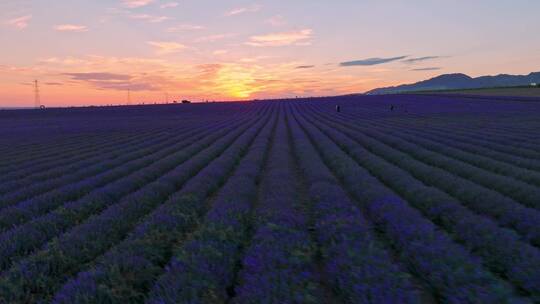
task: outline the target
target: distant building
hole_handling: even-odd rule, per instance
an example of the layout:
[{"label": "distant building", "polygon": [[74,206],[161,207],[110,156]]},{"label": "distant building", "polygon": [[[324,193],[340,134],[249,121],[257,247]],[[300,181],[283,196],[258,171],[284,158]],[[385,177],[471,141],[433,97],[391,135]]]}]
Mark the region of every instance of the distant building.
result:
[{"label": "distant building", "polygon": [[182,104],[190,104],[191,102],[192,101],[186,100],[182,100]]},{"label": "distant building", "polygon": [[534,83],[529,84],[534,87],[538,86],[540,84]]}]

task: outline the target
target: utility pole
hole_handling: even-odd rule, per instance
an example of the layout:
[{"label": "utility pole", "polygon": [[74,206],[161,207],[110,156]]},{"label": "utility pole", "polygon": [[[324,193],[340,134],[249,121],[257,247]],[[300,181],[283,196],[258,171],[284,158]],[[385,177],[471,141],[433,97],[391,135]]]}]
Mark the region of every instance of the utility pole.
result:
[{"label": "utility pole", "polygon": [[38,80],[35,80],[34,83],[34,96],[35,108],[38,109],[41,107],[40,95],[39,86]]}]

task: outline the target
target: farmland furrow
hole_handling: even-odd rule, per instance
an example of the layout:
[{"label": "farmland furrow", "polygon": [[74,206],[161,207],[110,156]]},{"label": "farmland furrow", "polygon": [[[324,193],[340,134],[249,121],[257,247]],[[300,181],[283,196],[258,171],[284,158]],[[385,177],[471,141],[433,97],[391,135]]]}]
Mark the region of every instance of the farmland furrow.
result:
[{"label": "farmland furrow", "polygon": [[[540,161],[540,145],[536,146],[533,148],[519,148],[519,145],[498,140],[501,135],[492,133],[485,135],[479,135],[474,132],[476,131],[467,130],[459,131],[459,127],[445,127],[445,128],[431,124],[429,124],[429,128],[423,128],[422,131],[430,133],[436,133],[439,137],[448,138],[454,138],[457,142],[462,141],[474,144],[483,148],[510,155],[516,156],[532,162],[536,162]],[[401,127],[405,130],[409,128],[415,128],[414,124],[411,124],[410,120],[401,119]]]},{"label": "farmland furrow", "polygon": [[238,282],[232,302],[237,303],[286,302],[293,298],[295,302],[310,303],[317,303],[321,301],[318,279],[312,270],[314,263],[314,245],[310,240],[307,230],[305,216],[301,211],[295,185],[292,163],[291,149],[288,143],[287,133],[282,105],[280,105],[280,114],[276,129],[274,141],[270,151],[268,160],[269,164],[261,181],[262,196],[256,209],[254,234],[242,260],[241,269],[238,276]]},{"label": "farmland furrow", "polygon": [[[487,148],[477,143],[473,140],[462,137],[455,136],[452,131],[447,129],[438,131],[432,126],[426,127],[417,126],[409,121],[408,124],[406,121],[399,124],[386,120],[382,122],[374,122],[377,120],[371,120],[372,123],[380,123],[382,127],[386,132],[385,126],[395,126],[394,128],[398,134],[407,133],[412,133],[421,137],[440,142],[447,146],[454,147],[463,151],[467,151],[478,156],[483,156],[519,167],[518,169],[530,171],[533,170],[540,171],[540,161],[521,157],[515,155],[507,152],[501,152]],[[361,117],[348,115],[344,113],[343,115],[354,120],[362,120]]]},{"label": "farmland furrow", "polygon": [[188,240],[177,245],[173,252],[173,256],[165,271],[155,283],[146,302],[153,303],[206,302],[225,303],[230,296],[240,261],[242,249],[246,244],[250,234],[250,225],[254,204],[257,194],[257,184],[262,172],[271,142],[276,119],[272,118],[272,123],[263,129],[252,145],[234,173],[219,192],[211,209],[198,229]]},{"label": "farmland furrow", "polygon": [[[113,147],[106,155],[107,149],[103,149],[101,154],[92,159],[86,159],[78,165],[78,163],[71,163],[71,166],[77,168],[81,172],[75,172],[69,171],[68,174],[61,168],[54,168],[52,175],[47,172],[38,175],[38,177],[43,177],[43,174],[55,176],[56,175],[63,175],[56,179],[49,179],[40,183],[33,183],[31,187],[27,187],[9,195],[5,194],[0,198],[2,205],[6,205],[13,204],[17,202],[48,190],[54,189],[55,185],[60,185],[76,181],[80,179],[94,175],[105,170],[110,167],[105,160],[111,158],[110,164],[121,163],[123,158],[128,157],[129,152],[148,147],[152,148],[154,144],[162,143],[166,140],[171,141],[184,133],[188,133],[194,130],[203,128],[205,124],[201,123],[195,127],[185,129],[180,132],[176,133],[167,132],[162,135],[158,133],[149,138],[145,141],[141,142],[137,141],[133,143],[133,148],[125,144],[123,146]],[[14,185],[26,185],[32,183],[33,178],[14,180],[13,182],[4,184],[5,188]],[[91,168],[95,168],[93,172]]]},{"label": "farmland furrow", "polygon": [[352,132],[339,124],[330,121],[329,124],[338,129],[354,139],[369,151],[408,172],[415,178],[427,185],[435,187],[445,192],[448,196],[447,200],[457,199],[468,208],[483,215],[487,215],[495,218],[500,225],[511,228],[522,234],[523,238],[536,246],[540,245],[540,214],[538,210],[525,207],[503,196],[476,185],[470,181],[459,178],[443,170],[429,166],[419,161],[413,159],[406,154],[392,149],[378,142],[373,138],[369,138],[361,132]]},{"label": "farmland furrow", "polygon": [[[156,148],[155,152],[159,152],[162,157],[166,156],[168,152],[174,152],[178,147],[177,145],[170,147],[170,143],[163,146],[167,148],[160,150],[160,146],[150,148],[150,151],[142,150],[128,155],[119,161],[126,161],[126,163],[118,162],[116,168],[106,171],[73,184],[68,184],[47,193],[6,208],[2,209],[0,215],[0,232],[14,225],[22,224],[32,218],[49,211],[66,202],[78,199],[87,194],[94,189],[116,180],[128,174],[141,167],[142,163],[140,159],[150,153]],[[195,134],[187,138],[187,140],[196,140],[199,134]]]},{"label": "farmland furrow", "polygon": [[[518,143],[503,141],[504,142],[498,141],[503,134],[495,131],[486,133],[477,134],[479,128],[464,127],[456,124],[452,125],[446,125],[440,126],[440,121],[445,121],[442,119],[435,119],[430,116],[429,123],[429,129],[424,127],[423,131],[434,131],[441,132],[442,136],[448,135],[461,137],[472,141],[475,143],[481,142],[484,146],[492,146],[501,148],[508,153],[515,155],[516,153],[516,147],[520,147]],[[403,129],[414,128],[415,126],[415,121],[422,121],[424,117],[418,117],[418,120],[412,113],[405,116],[391,116],[387,117],[386,121],[392,121],[396,123],[401,123]],[[365,116],[364,118],[381,117],[382,111],[370,111],[372,108],[364,109],[361,111],[372,112],[372,117],[367,116],[356,107],[352,107],[349,111],[342,113],[342,115],[349,116]],[[537,142],[533,146],[528,148],[524,153],[530,157],[537,159],[540,154],[538,153],[539,145]],[[513,140],[520,134],[511,134],[513,136],[507,137]],[[470,122],[475,122],[480,118],[474,117],[476,118]],[[512,151],[508,151],[508,146],[512,146]],[[534,131],[530,130],[532,134]]]},{"label": "farmland furrow", "polygon": [[[0,173],[11,176],[17,177],[27,175],[37,170],[41,170],[51,168],[53,164],[60,164],[63,160],[67,161],[72,158],[76,158],[83,154],[94,151],[99,151],[100,147],[110,145],[119,139],[122,140],[127,135],[111,134],[98,138],[90,138],[87,140],[81,140],[81,142],[73,143],[73,147],[69,148],[54,145],[50,145],[49,149],[46,154],[32,155],[27,158],[17,161],[16,157],[6,157],[6,159],[10,159],[9,164],[7,164],[0,169]],[[20,156],[21,151],[16,151],[15,153]]]},{"label": "farmland furrow", "polygon": [[[76,278],[71,280],[56,294],[54,303],[92,303],[103,301],[110,303],[139,303],[143,301],[146,293],[169,260],[173,251],[174,244],[183,242],[198,226],[201,219],[212,207],[208,202],[210,198],[228,179],[231,173],[243,158],[246,152],[261,130],[268,121],[268,116],[241,135],[232,145],[195,176],[187,181],[181,190],[171,195],[168,200],[146,217],[123,242],[113,248],[96,261],[95,265],[89,270],[78,274]],[[100,286],[98,291],[86,288],[85,286]],[[132,267],[142,265],[146,267]]]},{"label": "farmland furrow", "polygon": [[154,146],[169,140],[169,136],[164,135],[146,138],[146,140],[138,140],[130,144],[125,143],[110,149],[103,149],[99,155],[77,162],[70,163],[69,168],[60,167],[56,167],[44,172],[42,171],[31,176],[20,178],[14,178],[9,182],[5,182],[0,190],[4,192],[0,196],[1,208],[15,204],[23,200],[28,199],[56,188],[62,185],[76,182],[82,179],[96,175],[104,171],[114,168],[115,164],[122,163],[128,156],[132,152],[150,148]]},{"label": "farmland furrow", "polygon": [[[516,301],[516,296],[511,287],[506,283],[484,269],[482,265],[462,247],[451,240],[450,236],[442,232],[431,222],[427,220],[416,210],[410,206],[346,154],[363,148],[357,144],[350,141],[353,145],[345,149],[346,138],[328,128],[318,129],[324,126],[320,123],[314,122],[312,117],[307,123],[302,116],[299,121],[311,137],[316,138],[314,142],[319,147],[322,158],[343,183],[345,188],[360,202],[368,212],[368,216],[393,244],[403,263],[408,266],[410,272],[422,279],[426,285],[430,287],[434,295],[441,301],[470,303],[483,302],[497,302]],[[362,155],[360,152],[353,155]]]},{"label": "farmland furrow", "polygon": [[[48,149],[45,157],[39,154],[33,156],[29,159],[31,163],[23,163],[16,166],[17,169],[23,168],[30,168],[36,170],[41,170],[41,164],[48,159],[62,161],[68,155],[77,155],[81,151],[85,151],[89,148],[93,148],[95,144],[100,143],[107,142],[114,138],[119,136],[124,137],[126,132],[116,132],[116,131],[111,134],[99,134],[95,135],[91,134],[90,136],[95,136],[96,138],[92,137],[88,139],[89,135],[80,135],[82,141],[73,143],[73,150],[67,150],[62,146],[62,142],[58,145],[49,143],[46,147]],[[142,129],[144,130],[128,130],[129,134],[133,133],[138,134],[152,134],[151,130]],[[177,128],[182,126],[187,127],[189,126],[189,122],[185,121],[181,121]],[[248,114],[251,110],[242,110],[237,114],[242,115],[244,113]],[[219,119],[227,118],[225,117],[218,118],[220,117],[213,115],[210,117],[215,117]],[[166,128],[164,127],[159,127],[155,131]],[[13,162],[13,158],[6,158]],[[92,142],[92,138],[97,141],[94,143]],[[67,151],[70,154],[62,154]],[[17,151],[19,155],[22,151]],[[205,119],[209,119],[206,116]],[[166,127],[170,129],[170,126]]]},{"label": "farmland furrow", "polygon": [[498,174],[522,181],[534,186],[540,187],[540,173],[533,170],[525,169],[504,161],[500,161],[481,155],[482,153],[475,149],[476,147],[469,145],[470,149],[479,153],[469,152],[464,149],[455,148],[453,144],[440,138],[436,139],[429,138],[425,133],[418,133],[408,130],[401,130],[397,131],[389,128],[384,129],[384,125],[381,125],[379,130],[387,132],[395,136],[403,138],[422,146],[430,150],[453,158],[472,165],[492,172]]},{"label": "farmland furrow", "polygon": [[[476,255],[481,256],[484,260],[484,264],[495,273],[501,273],[516,285],[538,298],[540,290],[530,283],[540,279],[540,275],[534,271],[528,271],[540,267],[540,253],[537,248],[531,246],[521,241],[519,236],[509,230],[499,228],[496,223],[473,213],[444,193],[429,187],[416,180],[405,171],[391,165],[380,158],[371,156],[369,151],[363,149],[362,146],[341,135],[341,143],[356,161],[370,171],[370,173],[408,200],[411,205],[420,210],[423,214],[434,222],[444,227],[452,237],[465,244],[466,248]],[[332,132],[329,128],[316,123],[325,132]],[[348,138],[355,139],[354,135],[348,134]],[[348,133],[333,126],[343,134]],[[339,134],[333,131],[336,139]]]},{"label": "farmland furrow", "polygon": [[147,183],[152,182],[184,161],[222,136],[234,128],[237,124],[229,126],[218,124],[213,128],[208,126],[207,131],[191,138],[187,138],[162,151],[146,156],[136,161],[134,168],[127,168],[126,176],[93,190],[88,194],[77,200],[68,202],[62,206],[41,217],[36,217],[27,223],[8,230],[0,235],[0,269],[2,270],[9,266],[15,261],[36,249],[47,241],[88,218],[91,214],[96,214],[120,201],[141,188]]},{"label": "farmland furrow", "polygon": [[[67,158],[68,154],[64,154],[64,149],[56,145],[49,145],[50,150],[48,154],[52,154],[45,157],[37,157],[29,163],[25,164],[19,164],[15,166],[19,170],[22,168],[27,168],[27,171],[43,170],[45,168],[50,168],[50,166],[44,168],[45,164],[42,164],[48,160],[55,163],[61,162]],[[89,148],[93,149],[95,144],[96,143],[92,144],[92,142],[83,141],[78,143],[74,143],[75,147],[73,151],[66,151],[71,155],[78,155],[81,151],[85,151]],[[103,143],[103,139],[109,139],[104,142],[106,143],[116,137],[120,136],[124,137],[126,132],[113,132],[113,135],[101,134],[96,136],[100,136],[96,139]],[[182,121],[174,128],[180,128],[181,126],[188,127],[190,122]],[[156,135],[156,133],[148,130],[144,130],[138,133],[147,134],[152,134]],[[246,110],[238,113],[239,115],[243,115],[243,113],[250,113]],[[128,132],[137,134],[133,129]],[[158,127],[160,128],[153,131],[157,131],[160,129],[164,129],[164,127]],[[14,161],[11,158],[10,161]],[[226,118],[223,117],[219,119]]]},{"label": "farmland furrow", "polygon": [[85,164],[91,164],[101,157],[118,149],[125,145],[134,145],[138,142],[151,138],[155,140],[165,136],[170,133],[163,129],[159,129],[147,134],[143,134],[122,139],[122,140],[109,142],[103,145],[93,145],[91,149],[86,148],[82,152],[72,156],[61,155],[56,159],[50,162],[44,162],[40,159],[40,164],[35,166],[31,166],[25,169],[17,170],[13,170],[3,175],[0,179],[1,186],[0,190],[0,194],[4,194],[9,191],[13,191],[19,185],[25,182],[38,181],[56,177],[62,174],[62,172],[75,170]]},{"label": "farmland furrow", "polygon": [[84,264],[90,262],[120,241],[133,229],[142,218],[161,205],[173,193],[187,181],[205,167],[210,162],[219,155],[254,123],[250,122],[243,125],[230,132],[196,155],[159,178],[155,181],[147,184],[118,203],[108,208],[97,216],[91,218],[49,244],[42,250],[33,254],[15,265],[0,278],[0,300],[7,302],[17,302],[34,303],[44,300],[49,300],[65,281],[78,272]]},{"label": "farmland furrow", "polygon": [[320,247],[323,266],[323,280],[333,288],[343,303],[419,303],[421,298],[417,289],[410,280],[410,276],[399,269],[393,262],[389,254],[374,238],[372,229],[360,210],[351,202],[339,183],[322,161],[310,140],[294,118],[291,122],[291,132],[293,139],[293,145],[302,170],[309,186],[309,196],[314,204],[314,211],[316,215],[314,230]]}]

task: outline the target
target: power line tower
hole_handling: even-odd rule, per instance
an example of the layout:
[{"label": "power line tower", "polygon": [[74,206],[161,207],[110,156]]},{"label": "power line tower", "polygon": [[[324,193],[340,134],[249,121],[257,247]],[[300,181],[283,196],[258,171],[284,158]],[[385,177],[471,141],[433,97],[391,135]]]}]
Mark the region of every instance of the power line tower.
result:
[{"label": "power line tower", "polygon": [[35,80],[34,83],[34,96],[35,108],[38,109],[41,107],[40,93],[38,80]]}]

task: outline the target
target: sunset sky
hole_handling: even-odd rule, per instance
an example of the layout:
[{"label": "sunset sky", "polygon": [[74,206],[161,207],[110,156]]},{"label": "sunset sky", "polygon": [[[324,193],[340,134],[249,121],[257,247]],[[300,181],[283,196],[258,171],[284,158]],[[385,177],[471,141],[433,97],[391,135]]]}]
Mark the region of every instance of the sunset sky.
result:
[{"label": "sunset sky", "polygon": [[332,0],[250,1],[203,0],[71,0],[0,0],[0,107],[15,106],[32,106],[34,101],[32,82],[36,78],[40,84],[42,103],[48,106],[103,104],[125,104],[130,88],[132,103],[151,102],[180,99],[203,100],[240,100],[296,96],[317,96],[363,92],[373,88],[422,80],[439,74],[460,72],[475,76],[504,73],[523,74],[540,70],[540,0],[497,1],[493,0],[463,1]]}]

